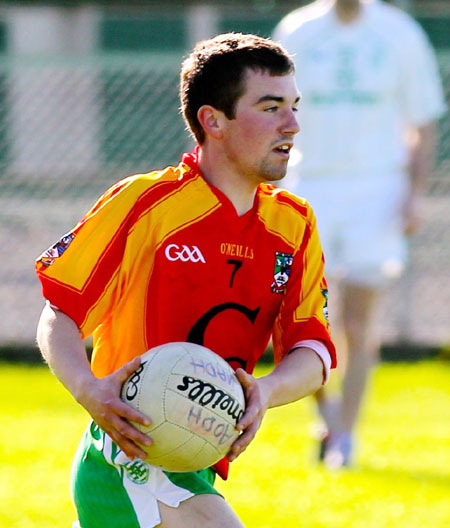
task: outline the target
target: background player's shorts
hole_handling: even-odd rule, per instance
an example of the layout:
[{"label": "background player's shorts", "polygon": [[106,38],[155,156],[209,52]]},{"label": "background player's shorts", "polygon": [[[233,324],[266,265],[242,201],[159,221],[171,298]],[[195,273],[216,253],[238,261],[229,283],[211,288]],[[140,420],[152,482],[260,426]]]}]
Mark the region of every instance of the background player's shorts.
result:
[{"label": "background player's shorts", "polygon": [[399,276],[404,267],[407,255],[407,245],[404,233],[403,207],[407,188],[407,180],[403,173],[392,173],[388,175],[368,174],[361,176],[307,178],[294,181],[290,176],[286,187],[298,195],[306,198],[312,206],[316,217],[321,242],[325,258],[325,271],[327,278],[343,279],[352,283],[376,287],[382,285],[387,279]]},{"label": "background player's shorts", "polygon": [[166,472],[139,459],[130,460],[104,432],[95,423],[91,423],[84,435],[76,454],[72,470],[72,494],[81,528],[152,528],[160,524],[161,520],[158,505],[158,501],[175,508],[183,501],[195,495],[208,493],[219,494],[214,488],[215,472],[211,469],[188,473],[172,473]]}]

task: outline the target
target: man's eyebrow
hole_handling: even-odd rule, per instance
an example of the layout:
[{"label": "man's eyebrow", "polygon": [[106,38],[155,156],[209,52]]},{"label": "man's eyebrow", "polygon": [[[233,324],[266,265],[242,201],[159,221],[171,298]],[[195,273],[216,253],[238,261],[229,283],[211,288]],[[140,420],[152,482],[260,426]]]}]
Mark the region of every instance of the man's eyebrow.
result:
[{"label": "man's eyebrow", "polygon": [[[285,98],[281,96],[272,95],[268,94],[261,97],[256,101],[256,105],[257,104],[268,101],[272,101],[281,103],[285,102]],[[300,95],[295,99],[294,103],[298,103],[300,100]]]}]

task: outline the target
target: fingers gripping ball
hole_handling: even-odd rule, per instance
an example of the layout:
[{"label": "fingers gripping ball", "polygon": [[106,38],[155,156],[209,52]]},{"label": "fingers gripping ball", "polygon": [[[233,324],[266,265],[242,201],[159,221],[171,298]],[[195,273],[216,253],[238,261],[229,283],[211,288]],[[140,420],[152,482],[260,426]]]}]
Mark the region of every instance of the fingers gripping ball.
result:
[{"label": "fingers gripping ball", "polygon": [[180,472],[195,471],[211,466],[226,455],[231,445],[240,433],[234,428],[245,411],[245,399],[243,390],[232,368],[220,357],[205,347],[189,343],[180,342],[162,345],[154,348],[142,355],[141,365],[128,379],[122,387],[121,396],[123,400],[151,418],[152,424],[148,427],[136,424],[139,429],[152,438],[153,442],[152,446],[141,446],[148,454],[147,461],[168,471]]}]

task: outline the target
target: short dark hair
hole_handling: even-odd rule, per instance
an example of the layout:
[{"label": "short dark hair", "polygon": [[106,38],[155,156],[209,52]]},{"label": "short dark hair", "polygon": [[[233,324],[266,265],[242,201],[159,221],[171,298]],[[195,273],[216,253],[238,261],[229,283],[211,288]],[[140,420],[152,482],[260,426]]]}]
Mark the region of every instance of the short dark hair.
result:
[{"label": "short dark hair", "polygon": [[238,99],[242,96],[245,87],[244,80],[247,69],[266,71],[275,76],[280,76],[293,73],[295,69],[293,61],[285,49],[279,44],[269,39],[250,34],[232,33],[218,35],[211,39],[199,42],[182,64],[180,79],[180,91],[181,111],[191,132],[200,145],[205,141],[205,133],[197,117],[197,112],[202,105],[209,105],[223,112],[228,119],[233,119],[235,115],[235,106]]}]

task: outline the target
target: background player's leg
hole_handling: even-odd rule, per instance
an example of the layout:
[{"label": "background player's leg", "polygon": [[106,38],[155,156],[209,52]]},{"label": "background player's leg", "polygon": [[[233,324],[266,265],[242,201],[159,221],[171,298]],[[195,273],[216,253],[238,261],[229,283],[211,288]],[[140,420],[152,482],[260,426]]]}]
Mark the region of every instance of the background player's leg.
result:
[{"label": "background player's leg", "polygon": [[379,347],[374,326],[374,318],[376,306],[379,295],[377,289],[366,286],[346,283],[341,286],[343,327],[346,339],[346,351],[345,368],[342,383],[342,395],[332,415],[332,421],[328,423],[328,435],[321,454],[327,466],[331,467],[350,466],[353,447],[354,430],[359,414],[367,383],[367,379],[371,368],[376,361]]},{"label": "background player's leg", "polygon": [[341,427],[344,431],[353,431],[356,422],[366,387],[369,371],[376,361],[378,356],[379,345],[374,328],[374,318],[376,305],[379,295],[376,289],[368,287],[348,284],[345,288],[343,299],[344,326],[347,339],[347,361],[342,390]]},{"label": "background player's leg", "polygon": [[206,494],[197,495],[180,503],[179,507],[173,508],[161,503],[159,505],[162,522],[158,528],[178,528],[182,527],[187,528],[244,528],[244,526],[224,499],[220,495]]},{"label": "background player's leg", "polygon": [[319,460],[323,461],[325,457],[330,444],[331,436],[337,429],[340,421],[341,391],[342,378],[344,374],[347,357],[347,345],[343,322],[341,284],[339,279],[328,276],[329,295],[328,300],[330,322],[333,340],[337,349],[338,363],[337,370],[331,378],[328,384],[315,393],[314,397],[317,404],[317,409],[321,418],[321,423],[318,429],[317,434],[320,440]]}]

